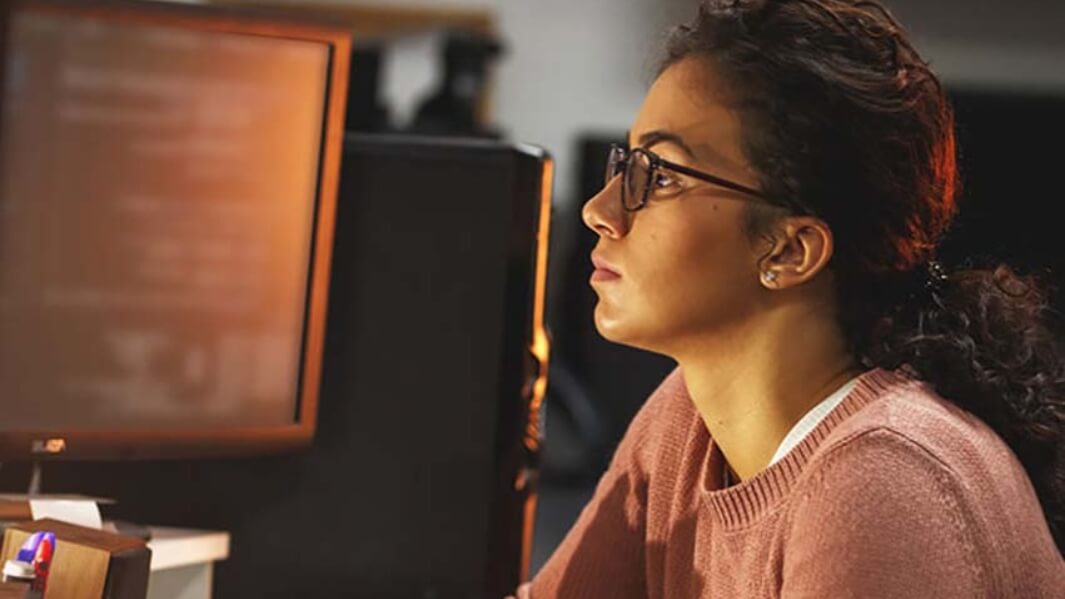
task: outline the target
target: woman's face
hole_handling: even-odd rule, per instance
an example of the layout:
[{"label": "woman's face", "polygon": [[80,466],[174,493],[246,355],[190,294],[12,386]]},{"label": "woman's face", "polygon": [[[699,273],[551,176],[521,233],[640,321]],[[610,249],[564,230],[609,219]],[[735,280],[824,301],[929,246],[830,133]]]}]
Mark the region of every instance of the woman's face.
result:
[{"label": "woman's face", "polygon": [[[758,254],[743,226],[749,196],[667,170],[656,183],[645,207],[634,214],[623,211],[620,200],[622,177],[616,177],[598,194],[586,202],[582,214],[585,224],[600,236],[592,258],[617,276],[598,268],[590,281],[599,298],[594,317],[599,333],[610,340],[674,356],[685,344],[733,330],[755,311],[764,291],[759,280]],[[690,58],[668,68],[651,87],[629,133],[629,148],[644,147],[668,160],[758,189],[758,180],[742,154],[738,116],[724,103],[724,82],[717,80],[709,63]]]}]

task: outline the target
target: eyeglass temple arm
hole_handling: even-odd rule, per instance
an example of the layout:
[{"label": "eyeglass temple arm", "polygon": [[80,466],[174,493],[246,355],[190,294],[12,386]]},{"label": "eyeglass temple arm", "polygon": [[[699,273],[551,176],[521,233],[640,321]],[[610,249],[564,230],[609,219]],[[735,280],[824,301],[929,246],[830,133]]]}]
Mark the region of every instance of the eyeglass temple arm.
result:
[{"label": "eyeglass temple arm", "polygon": [[728,180],[659,158],[659,166],[705,181],[746,193],[760,198],[767,199],[765,195],[761,192],[752,188]]}]

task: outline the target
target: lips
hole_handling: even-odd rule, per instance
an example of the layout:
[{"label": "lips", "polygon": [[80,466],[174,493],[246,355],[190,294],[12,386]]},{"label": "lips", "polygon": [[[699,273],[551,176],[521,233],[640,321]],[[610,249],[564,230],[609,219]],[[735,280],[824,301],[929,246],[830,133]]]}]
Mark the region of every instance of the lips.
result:
[{"label": "lips", "polygon": [[604,281],[617,279],[621,277],[619,268],[615,266],[600,256],[593,254],[591,257],[595,270],[592,274],[591,281]]}]

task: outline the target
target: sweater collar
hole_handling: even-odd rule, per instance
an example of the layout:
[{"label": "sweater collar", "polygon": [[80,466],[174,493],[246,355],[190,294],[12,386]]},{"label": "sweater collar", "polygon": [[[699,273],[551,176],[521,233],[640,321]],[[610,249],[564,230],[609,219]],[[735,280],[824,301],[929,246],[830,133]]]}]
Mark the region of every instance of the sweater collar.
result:
[{"label": "sweater collar", "polygon": [[[699,480],[701,495],[708,504],[715,519],[726,528],[741,528],[753,522],[786,496],[823,440],[841,423],[873,401],[885,396],[894,388],[913,380],[901,372],[874,368],[859,375],[855,385],[845,397],[803,440],[779,460],[749,479],[722,489],[722,468],[724,457],[712,437],[707,445],[707,455],[703,460]],[[700,426],[702,434],[709,435],[704,426]]]}]

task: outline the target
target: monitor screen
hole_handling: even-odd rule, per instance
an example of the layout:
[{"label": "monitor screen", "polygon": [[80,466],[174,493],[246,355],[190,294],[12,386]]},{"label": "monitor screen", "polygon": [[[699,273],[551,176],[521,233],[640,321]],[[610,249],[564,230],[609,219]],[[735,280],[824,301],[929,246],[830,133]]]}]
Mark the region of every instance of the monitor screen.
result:
[{"label": "monitor screen", "polygon": [[328,131],[335,39],[301,36],[275,28],[276,36],[240,26],[239,18],[212,19],[209,9],[124,3],[112,11],[36,10],[32,1],[8,15],[0,129],[0,379],[5,386],[0,402],[4,432],[35,431],[215,431],[292,426],[300,421],[308,351],[309,313],[322,204],[324,156]]}]

